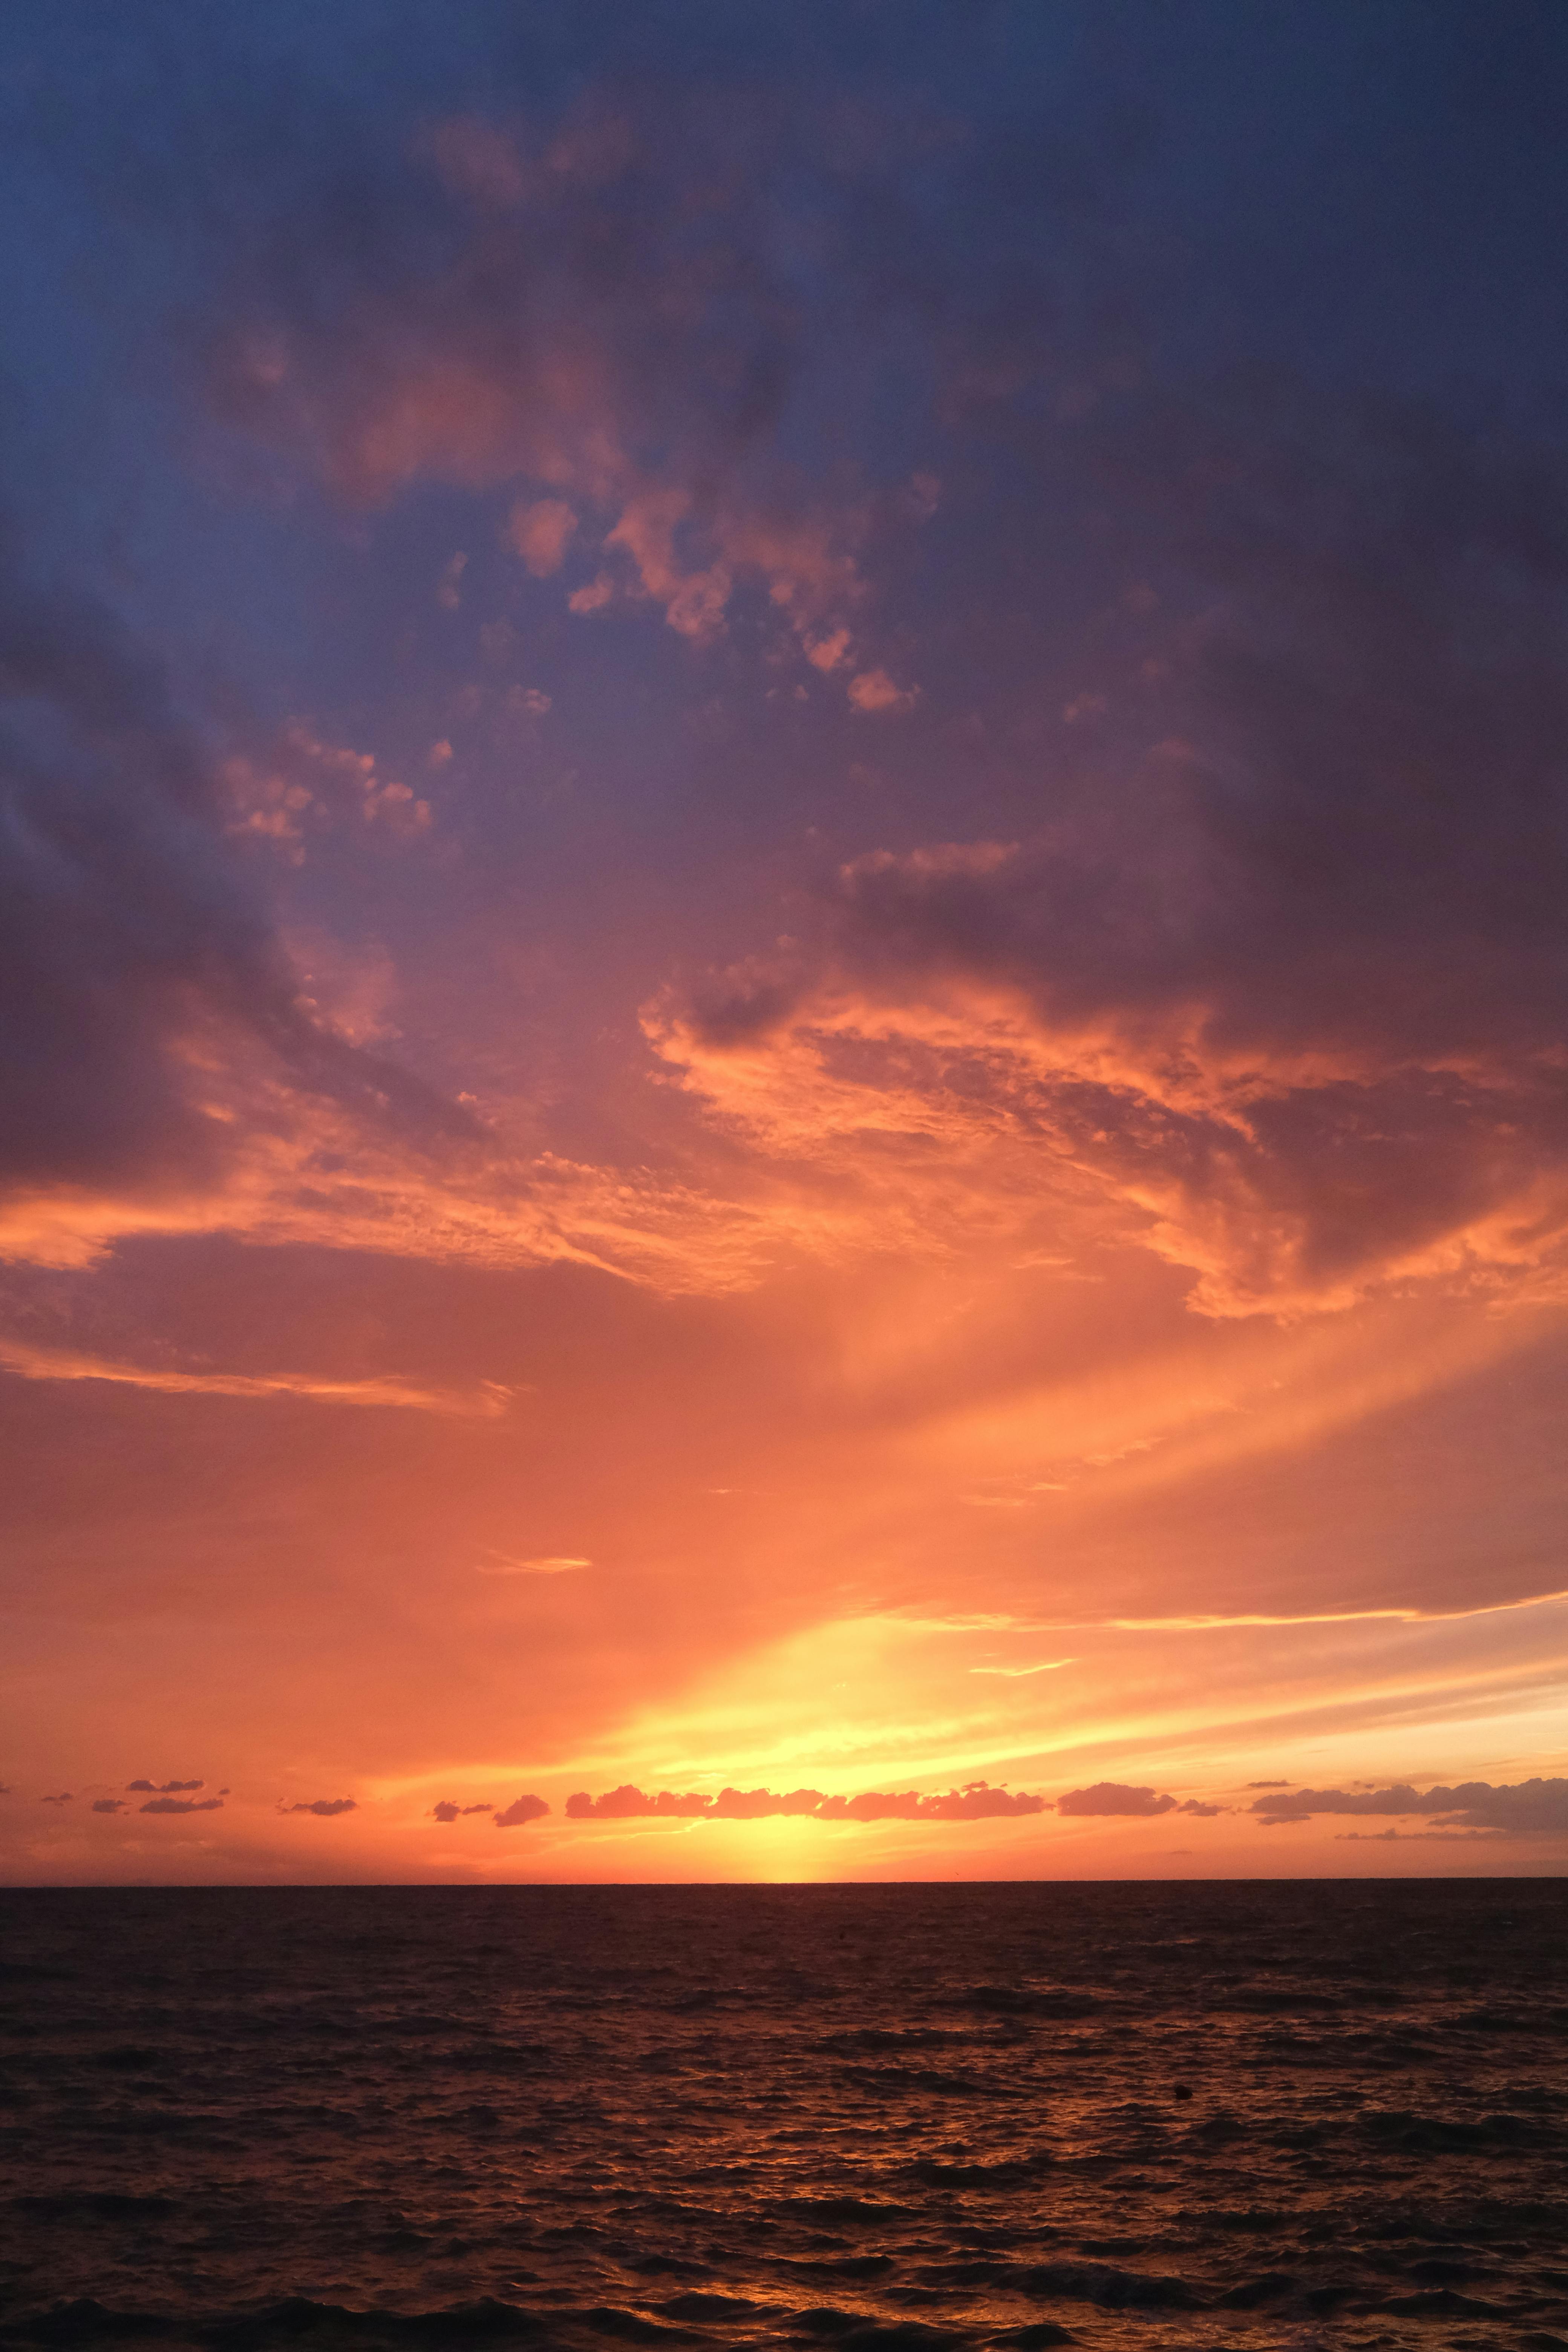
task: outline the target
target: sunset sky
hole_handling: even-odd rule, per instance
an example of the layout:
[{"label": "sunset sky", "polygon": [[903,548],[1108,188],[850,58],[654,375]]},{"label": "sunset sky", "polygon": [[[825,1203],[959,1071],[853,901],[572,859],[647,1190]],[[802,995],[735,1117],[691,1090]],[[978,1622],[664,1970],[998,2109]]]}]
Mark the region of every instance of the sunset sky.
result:
[{"label": "sunset sky", "polygon": [[1568,15],[1534,0],[964,0],[263,2],[15,0],[0,23],[4,479],[0,488],[0,1879],[49,1881],[1143,1876],[1559,1872],[1568,1861]]}]

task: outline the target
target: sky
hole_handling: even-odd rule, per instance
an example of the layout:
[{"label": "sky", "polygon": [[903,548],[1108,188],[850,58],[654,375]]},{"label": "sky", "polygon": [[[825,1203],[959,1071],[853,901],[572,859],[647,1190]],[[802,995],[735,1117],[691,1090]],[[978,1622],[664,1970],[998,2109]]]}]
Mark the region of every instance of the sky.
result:
[{"label": "sky", "polygon": [[0,23],[0,1881],[14,1883],[1090,1878],[1558,1873],[1568,1860],[1568,20],[1552,1],[795,0],[345,0],[336,7],[15,0]]}]

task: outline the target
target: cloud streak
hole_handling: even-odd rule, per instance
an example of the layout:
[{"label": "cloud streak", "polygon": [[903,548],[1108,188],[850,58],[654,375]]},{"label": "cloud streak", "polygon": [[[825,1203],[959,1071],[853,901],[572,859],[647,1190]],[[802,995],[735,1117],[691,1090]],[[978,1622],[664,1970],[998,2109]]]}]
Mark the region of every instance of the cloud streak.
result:
[{"label": "cloud streak", "polygon": [[410,1410],[468,1417],[492,1418],[507,1410],[508,1396],[490,1386],[467,1391],[429,1389],[391,1376],[342,1381],[304,1374],[248,1375],[184,1370],[126,1364],[83,1352],[37,1347],[0,1337],[0,1366],[29,1381],[101,1381],[170,1394],[194,1394],[257,1399],[289,1397],[322,1403]]}]

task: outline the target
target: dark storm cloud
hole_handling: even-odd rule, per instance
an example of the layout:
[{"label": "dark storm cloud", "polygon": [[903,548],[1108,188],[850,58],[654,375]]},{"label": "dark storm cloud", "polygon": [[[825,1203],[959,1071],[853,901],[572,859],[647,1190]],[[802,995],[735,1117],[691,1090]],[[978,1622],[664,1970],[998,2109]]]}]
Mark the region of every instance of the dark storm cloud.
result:
[{"label": "dark storm cloud", "polygon": [[205,1781],[199,1779],[184,1780],[171,1780],[159,1785],[144,1778],[136,1780],[126,1785],[128,1792],[155,1794],[188,1793],[205,1787]]},{"label": "dark storm cloud", "polygon": [[868,1792],[847,1798],[804,1788],[785,1794],[727,1788],[716,1795],[664,1791],[652,1795],[628,1783],[595,1798],[585,1791],[568,1797],[564,1810],[569,1819],[679,1818],[735,1821],[783,1817],[866,1822],[887,1820],[964,1821],[1036,1814],[1047,1810],[1044,1799],[1022,1792],[1013,1793],[979,1782],[940,1794]]},{"label": "dark storm cloud", "polygon": [[246,1128],[208,1115],[213,1061],[250,1051],[304,1091],[425,1136],[469,1132],[469,1122],[399,1073],[316,1026],[298,1000],[296,977],[226,829],[228,816],[216,750],[179,706],[165,673],[106,609],[86,599],[30,583],[9,532],[0,537],[0,1086],[7,1108],[0,1140],[0,1208],[9,1195],[25,1253],[29,1203],[83,1196],[184,1194],[218,1182]]},{"label": "dark storm cloud", "polygon": [[9,1012],[0,1036],[0,1078],[8,1108],[0,1155],[0,1184],[102,1184],[212,1171],[219,1155],[216,1136],[187,1102],[169,1050],[176,1034],[206,1011],[288,1024],[289,996],[264,921],[221,850],[207,770],[157,670],[106,614],[84,602],[26,589],[10,550],[0,590],[0,987]]},{"label": "dark storm cloud", "polygon": [[820,117],[789,92],[666,86],[657,97],[606,86],[548,120],[521,107],[428,119],[401,154],[363,147],[350,171],[296,193],[225,294],[229,321],[212,337],[208,386],[216,413],[355,504],[382,504],[420,479],[518,494],[489,524],[535,579],[558,578],[561,602],[585,620],[626,598],[651,604],[680,635],[701,642],[723,632],[733,598],[750,593],[868,708],[899,705],[902,691],[878,670],[858,671],[852,628],[865,595],[859,552],[873,530],[911,530],[936,498],[856,471],[832,487],[775,454],[786,412],[815,440],[851,398],[864,407],[862,350],[885,296],[866,299],[873,255],[901,218],[906,270],[931,248],[913,186],[961,137],[918,107],[842,120],[825,142]]},{"label": "dark storm cloud", "polygon": [[279,1809],[279,1812],[293,1814],[300,1813],[321,1817],[334,1817],[357,1809],[357,1801],[351,1798],[339,1798],[331,1800],[302,1801],[291,1804],[280,1803]]},{"label": "dark storm cloud", "polygon": [[[696,643],[721,633],[745,595],[870,718],[910,706],[868,640],[893,541],[946,471],[977,486],[944,551],[942,599],[901,609],[909,647],[956,630],[958,696],[995,677],[993,640],[1081,673],[1054,731],[1018,737],[1040,775],[1030,820],[994,840],[860,855],[840,877],[826,943],[696,993],[694,1028],[710,1048],[749,1045],[855,989],[907,1012],[959,983],[1022,1002],[1037,1030],[1035,1081],[976,1097],[987,1055],[951,1050],[932,1089],[1028,1124],[1043,1156],[1095,1174],[1216,1312],[1347,1301],[1389,1275],[1474,1270],[1517,1285],[1568,1244],[1568,1110],[1555,1055],[1568,1006],[1568,958],[1555,914],[1568,883],[1568,832],[1558,751],[1568,719],[1568,472],[1553,446],[1484,415],[1262,369],[1220,371],[1220,283],[1204,288],[1214,334],[1159,383],[1153,363],[1180,298],[1172,244],[1128,233],[1157,129],[1127,130],[1160,47],[1149,18],[1143,69],[1056,111],[1038,56],[1032,121],[926,23],[922,96],[809,84],[590,77],[563,105],[498,86],[484,104],[363,119],[321,159],[284,134],[274,173],[235,237],[208,345],[208,392],[222,416],[351,503],[374,506],[430,481],[505,495],[482,525],[584,618],[630,596]],[[1445,80],[1466,53],[1464,18],[1447,15],[1412,68],[1468,154],[1492,151]],[[1067,716],[1104,720],[1098,759],[1068,754]],[[1437,209],[1452,200],[1436,134],[1419,162]],[[1007,740],[1016,676],[984,724]],[[1075,550],[1071,576],[1048,572],[1044,548]],[[1315,40],[1292,28],[1268,70]]]},{"label": "dark storm cloud", "polygon": [[1389,1816],[1436,1816],[1444,1828],[1519,1833],[1568,1833],[1568,1780],[1534,1778],[1522,1783],[1497,1785],[1477,1782],[1431,1789],[1420,1793],[1405,1783],[1368,1791],[1300,1790],[1288,1795],[1258,1798],[1250,1810],[1268,1826],[1306,1821],[1317,1815]]},{"label": "dark storm cloud", "polygon": [[224,1801],[216,1797],[202,1800],[163,1795],[151,1799],[139,1808],[142,1814],[166,1815],[186,1815],[223,1809]]},{"label": "dark storm cloud", "polygon": [[531,1793],[521,1794],[508,1808],[495,1812],[494,1826],[499,1830],[525,1825],[548,1814],[552,1809],[547,1801]]},{"label": "dark storm cloud", "polygon": [[[1151,391],[1084,440],[1115,512],[1126,575],[1160,581],[1119,657],[1119,709],[1090,790],[1064,790],[1044,831],[862,855],[844,866],[833,894],[835,936],[784,971],[748,967],[694,993],[692,1034],[721,1053],[781,1037],[821,1054],[855,1036],[860,1085],[926,1088],[950,1124],[998,1131],[1098,1179],[1164,1254],[1199,1272],[1198,1304],[1218,1312],[1348,1300],[1390,1275],[1468,1274],[1514,1287],[1555,1279],[1568,1246],[1568,1112],[1560,1045],[1568,1013],[1568,467],[1554,450],[1403,404],[1252,386],[1179,403]],[[921,1036],[941,1013],[940,1048],[917,1059]]]},{"label": "dark storm cloud", "polygon": [[1177,1801],[1170,1794],[1158,1794],[1150,1787],[1102,1782],[1068,1793],[1056,1801],[1058,1814],[1072,1817],[1152,1817],[1177,1810]]}]

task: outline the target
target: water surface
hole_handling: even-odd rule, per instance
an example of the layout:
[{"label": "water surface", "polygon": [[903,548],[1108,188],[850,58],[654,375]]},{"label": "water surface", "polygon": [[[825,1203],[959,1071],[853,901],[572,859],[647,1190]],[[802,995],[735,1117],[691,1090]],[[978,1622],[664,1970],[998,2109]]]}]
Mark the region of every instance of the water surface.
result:
[{"label": "water surface", "polygon": [[1568,1883],[1521,1881],[1262,1885],[40,1891],[0,1894],[0,2342],[23,2347],[126,2342],[232,2352],[492,2345],[599,2352],[616,2345],[898,2352],[1084,2347],[1568,2347]]}]

